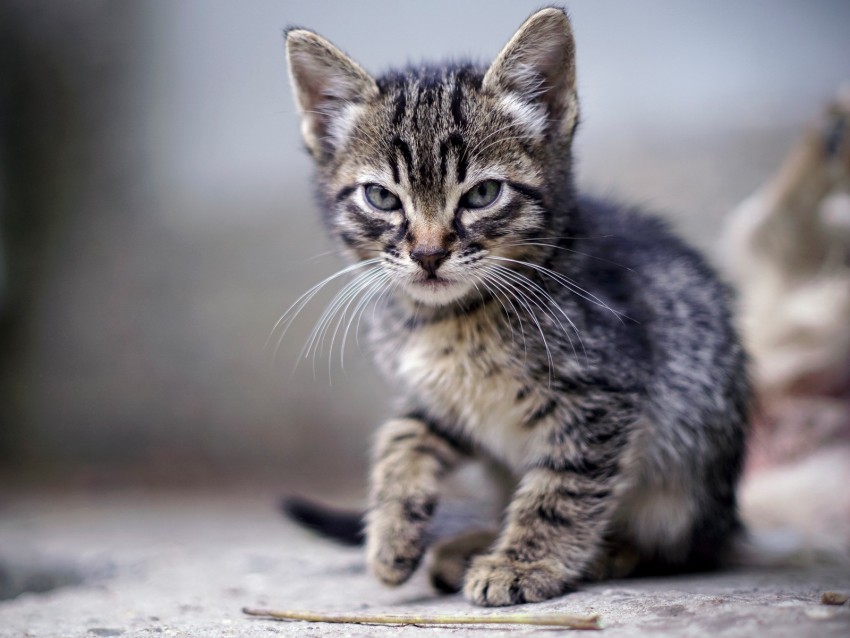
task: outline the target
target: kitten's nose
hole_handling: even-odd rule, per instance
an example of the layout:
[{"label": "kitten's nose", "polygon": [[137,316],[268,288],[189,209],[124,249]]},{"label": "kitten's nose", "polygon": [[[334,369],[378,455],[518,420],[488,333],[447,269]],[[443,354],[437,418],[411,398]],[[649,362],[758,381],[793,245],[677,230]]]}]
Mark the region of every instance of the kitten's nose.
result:
[{"label": "kitten's nose", "polygon": [[449,255],[449,251],[439,248],[428,247],[426,248],[416,248],[410,252],[411,259],[417,263],[428,273],[429,277],[436,277],[436,271]]}]

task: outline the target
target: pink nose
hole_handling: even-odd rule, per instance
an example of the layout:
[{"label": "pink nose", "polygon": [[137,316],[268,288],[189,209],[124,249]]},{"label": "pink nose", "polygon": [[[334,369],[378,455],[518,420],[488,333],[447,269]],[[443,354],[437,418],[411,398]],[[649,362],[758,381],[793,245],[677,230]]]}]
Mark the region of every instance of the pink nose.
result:
[{"label": "pink nose", "polygon": [[449,255],[449,251],[439,248],[418,248],[411,251],[410,255],[411,259],[427,272],[430,278],[436,276],[436,271]]}]

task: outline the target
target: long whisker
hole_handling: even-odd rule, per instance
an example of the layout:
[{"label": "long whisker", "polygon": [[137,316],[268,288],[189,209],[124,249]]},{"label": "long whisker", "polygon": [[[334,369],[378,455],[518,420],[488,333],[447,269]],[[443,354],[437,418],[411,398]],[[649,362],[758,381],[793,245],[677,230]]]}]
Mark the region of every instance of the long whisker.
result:
[{"label": "long whisker", "polygon": [[508,325],[511,332],[511,337],[512,343],[515,343],[515,337],[514,333],[513,320],[511,315],[507,309],[507,307],[500,297],[488,284],[486,276],[478,273],[472,273],[472,277],[493,297],[496,299],[501,306],[508,321]]},{"label": "long whisker", "polygon": [[486,280],[494,287],[505,297],[505,301],[510,305],[514,315],[519,323],[520,333],[522,339],[525,357],[527,361],[528,352],[526,336],[524,330],[524,323],[521,314],[513,303],[513,298],[515,294],[505,287],[504,283],[500,279],[497,272],[487,267],[483,269],[483,273]]},{"label": "long whisker", "polygon": [[[348,283],[341,289],[337,292],[322,312],[312,329],[299,354],[297,361],[302,359],[309,358],[314,349],[318,350],[320,337],[324,332],[326,323],[330,321],[333,316],[349,294],[359,289],[363,282],[363,278],[372,274],[375,270],[372,269],[366,273],[364,273]],[[314,378],[316,374],[315,367],[315,355],[313,355],[314,362],[313,366]]]},{"label": "long whisker", "polygon": [[[344,323],[350,307],[364,291],[369,291],[374,284],[382,279],[387,274],[382,271],[378,271],[369,277],[364,277],[363,284],[355,291],[348,295],[346,303],[340,307],[339,311],[336,313],[339,317],[335,324],[328,349],[328,375],[329,381],[332,377],[332,363],[335,341],[340,328]],[[341,359],[343,355],[344,350],[341,350]],[[322,341],[322,349],[324,342],[324,335]],[[330,321],[327,328],[330,329]]]},{"label": "long whisker", "polygon": [[346,348],[346,344],[349,331],[356,318],[362,315],[362,311],[375,296],[375,295],[384,290],[391,276],[389,273],[381,272],[382,276],[371,282],[369,289],[361,298],[355,307],[344,329],[340,349],[340,366],[344,370],[344,356]]},{"label": "long whisker", "polygon": [[315,367],[315,360],[325,349],[325,341],[330,333],[330,343],[328,347],[328,379],[332,385],[332,376],[334,345],[341,326],[345,321],[351,306],[364,292],[368,293],[372,287],[381,277],[381,273],[375,272],[369,277],[362,278],[357,287],[350,290],[344,295],[340,297],[335,306],[329,313],[320,331],[312,356]]},{"label": "long whisker", "polygon": [[532,241],[556,241],[568,239],[571,240],[579,239],[583,240],[596,239],[604,239],[614,237],[613,233],[603,235],[581,235],[559,236],[533,237],[528,237],[527,240]]},{"label": "long whisker", "polygon": [[509,289],[513,291],[518,302],[526,308],[530,317],[536,326],[540,334],[547,356],[547,360],[549,368],[549,385],[551,388],[552,375],[554,364],[551,352],[546,339],[545,333],[531,305],[532,304],[541,310],[544,314],[548,314],[544,308],[539,303],[529,296],[517,285],[507,280],[502,279],[501,283]]},{"label": "long whisker", "polygon": [[490,255],[485,258],[488,259],[513,263],[533,269],[554,280],[578,296],[599,306],[609,311],[615,315],[620,322],[624,324],[623,317],[635,321],[633,319],[613,309],[600,299],[574,282],[574,281],[562,274],[534,263],[502,257],[494,256]]},{"label": "long whisker", "polygon": [[[375,320],[375,314],[379,305],[386,294],[397,286],[398,282],[391,277],[387,285],[385,284],[375,299],[373,304],[372,317],[373,323]],[[360,343],[359,338],[361,321],[366,310],[367,306],[364,307],[359,316],[355,328],[355,343],[359,351],[360,349]]]},{"label": "long whisker", "polygon": [[382,297],[390,290],[394,289],[398,284],[397,280],[393,280],[390,286],[386,288],[379,296],[372,310],[372,320],[374,324],[376,317],[376,313],[378,305],[380,302]]},{"label": "long whisker", "polygon": [[539,332],[547,355],[548,373],[548,384],[551,388],[554,364],[552,354],[547,341],[545,333],[539,320],[531,305],[531,302],[545,314],[546,310],[528,296],[525,292],[512,283],[507,281],[502,281],[508,288],[514,290],[517,295],[518,300],[526,307],[532,320]]},{"label": "long whisker", "polygon": [[336,313],[350,295],[355,294],[378,272],[378,268],[373,268],[368,271],[359,275],[340,290],[330,302],[314,326],[300,354],[298,359],[311,357],[309,353],[313,352],[313,368],[315,376],[315,357],[324,342],[324,336],[331,321]]},{"label": "long whisker", "polygon": [[265,342],[264,349],[268,347],[276,332],[281,329],[280,336],[277,341],[273,357],[273,362],[287,331],[303,308],[307,305],[324,286],[340,277],[349,273],[368,266],[372,266],[380,262],[380,258],[371,258],[346,267],[331,275],[313,286],[295,300],[281,316],[275,324]]},{"label": "long whisker", "polygon": [[[327,256],[334,255],[343,255],[342,250],[335,248],[317,254],[307,258],[298,263],[302,265],[313,262]],[[384,251],[382,249],[363,247],[359,247],[358,250],[374,253],[383,254]]]},{"label": "long whisker", "polygon": [[543,242],[527,241],[518,241],[520,242],[508,243],[500,243],[499,246],[544,246],[577,254],[588,257],[592,259],[607,263],[623,268],[628,271],[633,272],[631,268],[619,263],[581,251],[566,247]]},{"label": "long whisker", "polygon": [[380,278],[383,274],[380,270],[376,269],[368,273],[364,273],[359,279],[359,284],[341,297],[322,328],[318,346],[313,355],[314,361],[316,356],[324,352],[326,338],[336,317],[339,317],[331,334],[330,344],[328,348],[328,368],[329,382],[332,378],[332,359],[334,344],[339,329],[345,319],[348,310],[360,294],[369,288],[374,281]]},{"label": "long whisker", "polygon": [[[497,265],[492,267],[496,267],[502,276],[507,278],[523,288],[535,299],[545,305],[551,305],[565,317],[580,340],[580,337],[577,328],[563,310],[549,294],[534,282],[526,277],[516,272]],[[557,316],[548,312],[545,314],[557,323],[563,333],[567,338],[573,351],[575,357],[578,357],[575,347],[569,334],[566,329]]]},{"label": "long whisker", "polygon": [[[579,341],[583,351],[586,362],[587,360],[587,352],[583,343],[580,332],[575,324],[548,291],[525,275],[502,266],[495,265],[496,268],[505,276],[532,288],[535,294],[541,297],[564,317],[569,324]],[[573,341],[569,333],[558,318],[552,314],[552,318],[557,322],[563,333],[567,338],[573,351],[575,357],[578,357]]]},{"label": "long whisker", "polygon": [[486,303],[485,298],[477,284],[481,284],[489,294],[497,300],[502,307],[505,315],[508,321],[508,326],[510,330],[512,343],[515,343],[515,338],[514,334],[513,321],[504,304],[497,294],[489,287],[483,277],[475,273],[471,273],[472,278],[471,282],[482,301],[482,303]]}]

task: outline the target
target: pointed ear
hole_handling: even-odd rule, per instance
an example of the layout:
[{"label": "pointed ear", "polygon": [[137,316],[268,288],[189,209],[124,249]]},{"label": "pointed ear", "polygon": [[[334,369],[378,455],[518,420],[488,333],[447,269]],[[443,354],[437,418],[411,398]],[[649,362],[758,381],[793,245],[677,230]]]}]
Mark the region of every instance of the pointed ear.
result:
[{"label": "pointed ear", "polygon": [[291,81],[302,120],[301,130],[305,142],[313,157],[319,157],[324,139],[328,139],[332,144],[345,134],[354,114],[350,110],[378,95],[378,88],[373,78],[348,56],[319,35],[303,29],[292,29],[286,32],[286,49]]},{"label": "pointed ear", "polygon": [[578,102],[576,93],[575,45],[569,20],[563,10],[556,8],[548,8],[537,12],[527,19],[500,53],[485,75],[482,86],[488,90],[511,94],[533,107],[542,109],[546,119],[562,133],[571,134],[578,119]]}]

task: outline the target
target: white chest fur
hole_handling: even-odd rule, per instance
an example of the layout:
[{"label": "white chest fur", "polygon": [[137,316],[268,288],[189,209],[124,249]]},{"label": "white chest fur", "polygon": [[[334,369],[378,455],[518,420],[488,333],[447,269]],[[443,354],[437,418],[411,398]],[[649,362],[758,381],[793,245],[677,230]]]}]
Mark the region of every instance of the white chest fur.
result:
[{"label": "white chest fur", "polygon": [[410,390],[424,402],[431,413],[452,421],[452,425],[461,429],[464,434],[505,463],[517,469],[526,464],[536,445],[539,433],[522,425],[538,397],[517,378],[517,362],[510,363],[509,350],[494,331],[483,330],[474,323],[449,321],[418,328],[409,338],[399,354],[398,373]]}]

